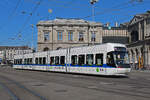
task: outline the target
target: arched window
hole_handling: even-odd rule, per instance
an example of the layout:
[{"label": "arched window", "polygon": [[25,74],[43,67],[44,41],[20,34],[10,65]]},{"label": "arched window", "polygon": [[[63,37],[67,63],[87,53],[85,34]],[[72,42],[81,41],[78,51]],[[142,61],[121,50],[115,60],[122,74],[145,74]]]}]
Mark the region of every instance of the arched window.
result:
[{"label": "arched window", "polygon": [[48,51],[49,49],[50,48],[46,47],[42,50],[44,51]]},{"label": "arched window", "polygon": [[139,35],[138,31],[132,31],[131,34],[131,42],[135,42],[139,40]]}]

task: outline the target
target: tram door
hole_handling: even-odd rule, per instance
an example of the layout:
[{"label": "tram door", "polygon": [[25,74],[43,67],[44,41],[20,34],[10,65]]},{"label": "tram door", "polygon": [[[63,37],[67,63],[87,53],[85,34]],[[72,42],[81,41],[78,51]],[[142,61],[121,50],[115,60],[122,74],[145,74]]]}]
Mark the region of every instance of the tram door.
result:
[{"label": "tram door", "polygon": [[105,74],[105,69],[106,69],[103,64],[104,60],[103,62],[104,57],[103,59],[104,55],[105,54],[99,53],[95,55],[95,64],[97,67],[96,71],[100,73],[101,74]]},{"label": "tram door", "polygon": [[70,49],[69,47],[66,51],[65,66],[66,70],[66,72],[69,72],[71,70],[69,69],[70,63],[69,65],[70,59]]}]

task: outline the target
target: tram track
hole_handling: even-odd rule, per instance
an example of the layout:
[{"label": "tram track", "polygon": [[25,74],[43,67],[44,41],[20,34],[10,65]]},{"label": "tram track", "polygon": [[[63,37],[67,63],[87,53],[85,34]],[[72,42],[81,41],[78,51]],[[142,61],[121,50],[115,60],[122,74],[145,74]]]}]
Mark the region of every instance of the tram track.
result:
[{"label": "tram track", "polygon": [[9,88],[2,83],[0,81],[0,88],[1,86],[4,90],[5,91],[7,92],[12,100],[20,100]]},{"label": "tram track", "polygon": [[6,90],[4,91],[7,91],[9,95],[14,99],[12,100],[48,100],[46,98],[35,92],[27,88],[23,85],[5,76],[1,75],[0,76],[0,82],[1,80],[0,85],[1,86]]}]

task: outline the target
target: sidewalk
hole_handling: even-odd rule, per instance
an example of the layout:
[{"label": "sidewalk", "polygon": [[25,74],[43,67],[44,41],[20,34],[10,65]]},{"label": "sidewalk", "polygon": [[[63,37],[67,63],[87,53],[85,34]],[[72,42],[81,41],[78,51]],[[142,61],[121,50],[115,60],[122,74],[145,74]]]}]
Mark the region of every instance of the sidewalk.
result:
[{"label": "sidewalk", "polygon": [[139,72],[146,73],[150,73],[150,70],[131,70],[131,72]]}]

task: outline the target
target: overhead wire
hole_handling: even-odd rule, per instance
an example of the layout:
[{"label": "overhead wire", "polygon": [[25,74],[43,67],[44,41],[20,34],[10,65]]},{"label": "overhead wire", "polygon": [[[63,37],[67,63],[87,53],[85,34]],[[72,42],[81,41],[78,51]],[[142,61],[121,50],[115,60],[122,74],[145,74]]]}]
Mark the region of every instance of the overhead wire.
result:
[{"label": "overhead wire", "polygon": [[[15,14],[18,8],[20,3],[21,3],[21,0],[18,0],[16,4],[16,5],[12,11],[8,16],[7,21],[10,22],[11,22],[11,21]],[[0,28],[1,29],[7,25],[9,23],[4,23]]]},{"label": "overhead wire", "polygon": [[[72,0],[65,2],[60,1],[56,0],[49,0],[47,1],[52,1],[60,4],[61,2],[61,5],[56,5],[55,7],[67,8],[73,4],[74,4],[75,0]],[[49,15],[44,16],[40,16],[40,14],[38,14],[36,15],[40,17],[40,20],[45,19],[49,20],[47,19],[49,19]],[[46,5],[49,5],[49,3],[46,3]],[[62,13],[62,8],[61,11]],[[43,4],[44,6],[44,3]],[[51,5],[52,5],[52,4],[51,3]],[[69,7],[69,9],[70,9],[70,8]],[[72,9],[72,8],[71,7],[71,9]],[[52,8],[52,10],[53,10],[53,9]],[[58,12],[58,11],[57,10],[57,12]]]},{"label": "overhead wire", "polygon": [[[23,24],[22,26],[19,30],[17,34],[16,33],[17,36],[10,38],[7,39],[9,40],[13,40],[14,41],[19,40],[23,39],[21,40],[25,40],[22,38],[22,34],[23,30],[27,24],[30,20],[31,16],[33,16],[33,15],[36,11],[43,0],[39,0],[39,1],[33,9],[32,11],[26,20]],[[12,17],[10,16],[13,15],[15,13],[17,8],[18,8],[19,4],[21,1],[22,0],[18,0],[17,4],[15,8],[11,14],[10,14],[8,18]]]},{"label": "overhead wire", "polygon": [[[125,16],[118,19],[117,17],[117,20],[110,20],[113,22],[120,22],[121,21],[122,22],[128,19],[129,21],[129,16],[131,18],[137,14],[135,11],[135,8],[138,7],[138,9],[140,5],[141,7],[142,3],[138,3],[138,4],[135,5],[137,6],[132,6],[134,9],[133,8],[131,12],[131,10],[127,12],[126,11],[123,13],[119,13],[123,16]],[[144,2],[143,5],[144,3],[148,4],[149,3]],[[128,14],[129,12],[133,14]]]},{"label": "overhead wire", "polygon": [[20,29],[18,33],[21,33],[27,24],[30,20],[30,19],[36,11],[43,0],[40,0],[33,9],[32,11],[24,23]]},{"label": "overhead wire", "polygon": [[44,0],[39,0],[36,4],[32,10],[32,11],[27,18],[17,33],[16,35],[18,36],[16,36],[18,40],[19,40],[22,41],[20,40],[25,41],[25,40],[22,36],[22,34],[24,30],[24,29],[30,20],[31,18],[34,14],[42,2]]},{"label": "overhead wire", "polygon": [[[115,11],[120,11],[123,10],[124,8],[128,8],[129,4],[131,3],[131,1],[128,1],[129,2],[121,3],[121,4],[112,7],[100,12],[95,13],[94,16],[97,16],[97,15],[104,15],[104,14],[110,13]],[[80,17],[80,19],[85,19],[86,18],[92,17],[93,15],[89,15],[90,16]],[[126,19],[127,18],[127,15],[125,15],[126,18],[121,18],[120,20],[122,21],[121,19]],[[134,14],[128,16],[128,18],[135,15]],[[118,9],[118,7],[122,7]],[[141,4],[141,2],[139,3],[138,4]],[[115,9],[112,9],[112,8],[115,8]],[[119,21],[119,19],[117,21]],[[132,4],[131,5],[133,6]],[[124,5],[126,5],[124,6]],[[137,4],[136,5],[137,5]],[[117,8],[117,9],[116,8]],[[118,9],[118,10],[117,9]],[[116,22],[116,21],[115,22]]]},{"label": "overhead wire", "polygon": [[[29,17],[30,17],[34,14],[32,13],[31,12],[32,15],[27,18],[27,19],[20,30],[19,29],[19,33],[21,33],[26,25],[30,19]],[[108,9],[104,11],[103,10],[103,15],[105,13],[116,11],[116,9],[111,10],[110,9],[112,8],[109,9]],[[94,15],[96,16],[102,13],[100,12],[98,12]],[[113,8],[118,7],[118,6],[119,5],[113,7]],[[57,1],[59,0],[51,0],[53,1]],[[93,16],[89,16],[86,18],[91,17]],[[111,11],[105,12],[108,10],[109,10]],[[50,1],[52,1],[50,0],[48,0]],[[123,3],[122,5],[124,5]],[[69,4],[69,3],[68,2],[68,4]],[[121,5],[120,4],[120,6],[121,6]],[[62,7],[63,7],[63,6],[62,5]],[[84,19],[84,18],[83,17],[83,19]]]},{"label": "overhead wire", "polygon": [[[84,17],[79,17],[82,19],[88,18],[94,16],[95,16],[106,13],[114,11],[115,11],[117,10],[114,10],[119,7],[122,7],[122,5],[126,5],[130,4],[129,0],[128,2],[122,3],[118,5],[116,5],[110,8],[104,9],[103,11],[97,12],[93,15],[89,15]],[[114,9],[112,8],[116,8]]]}]

